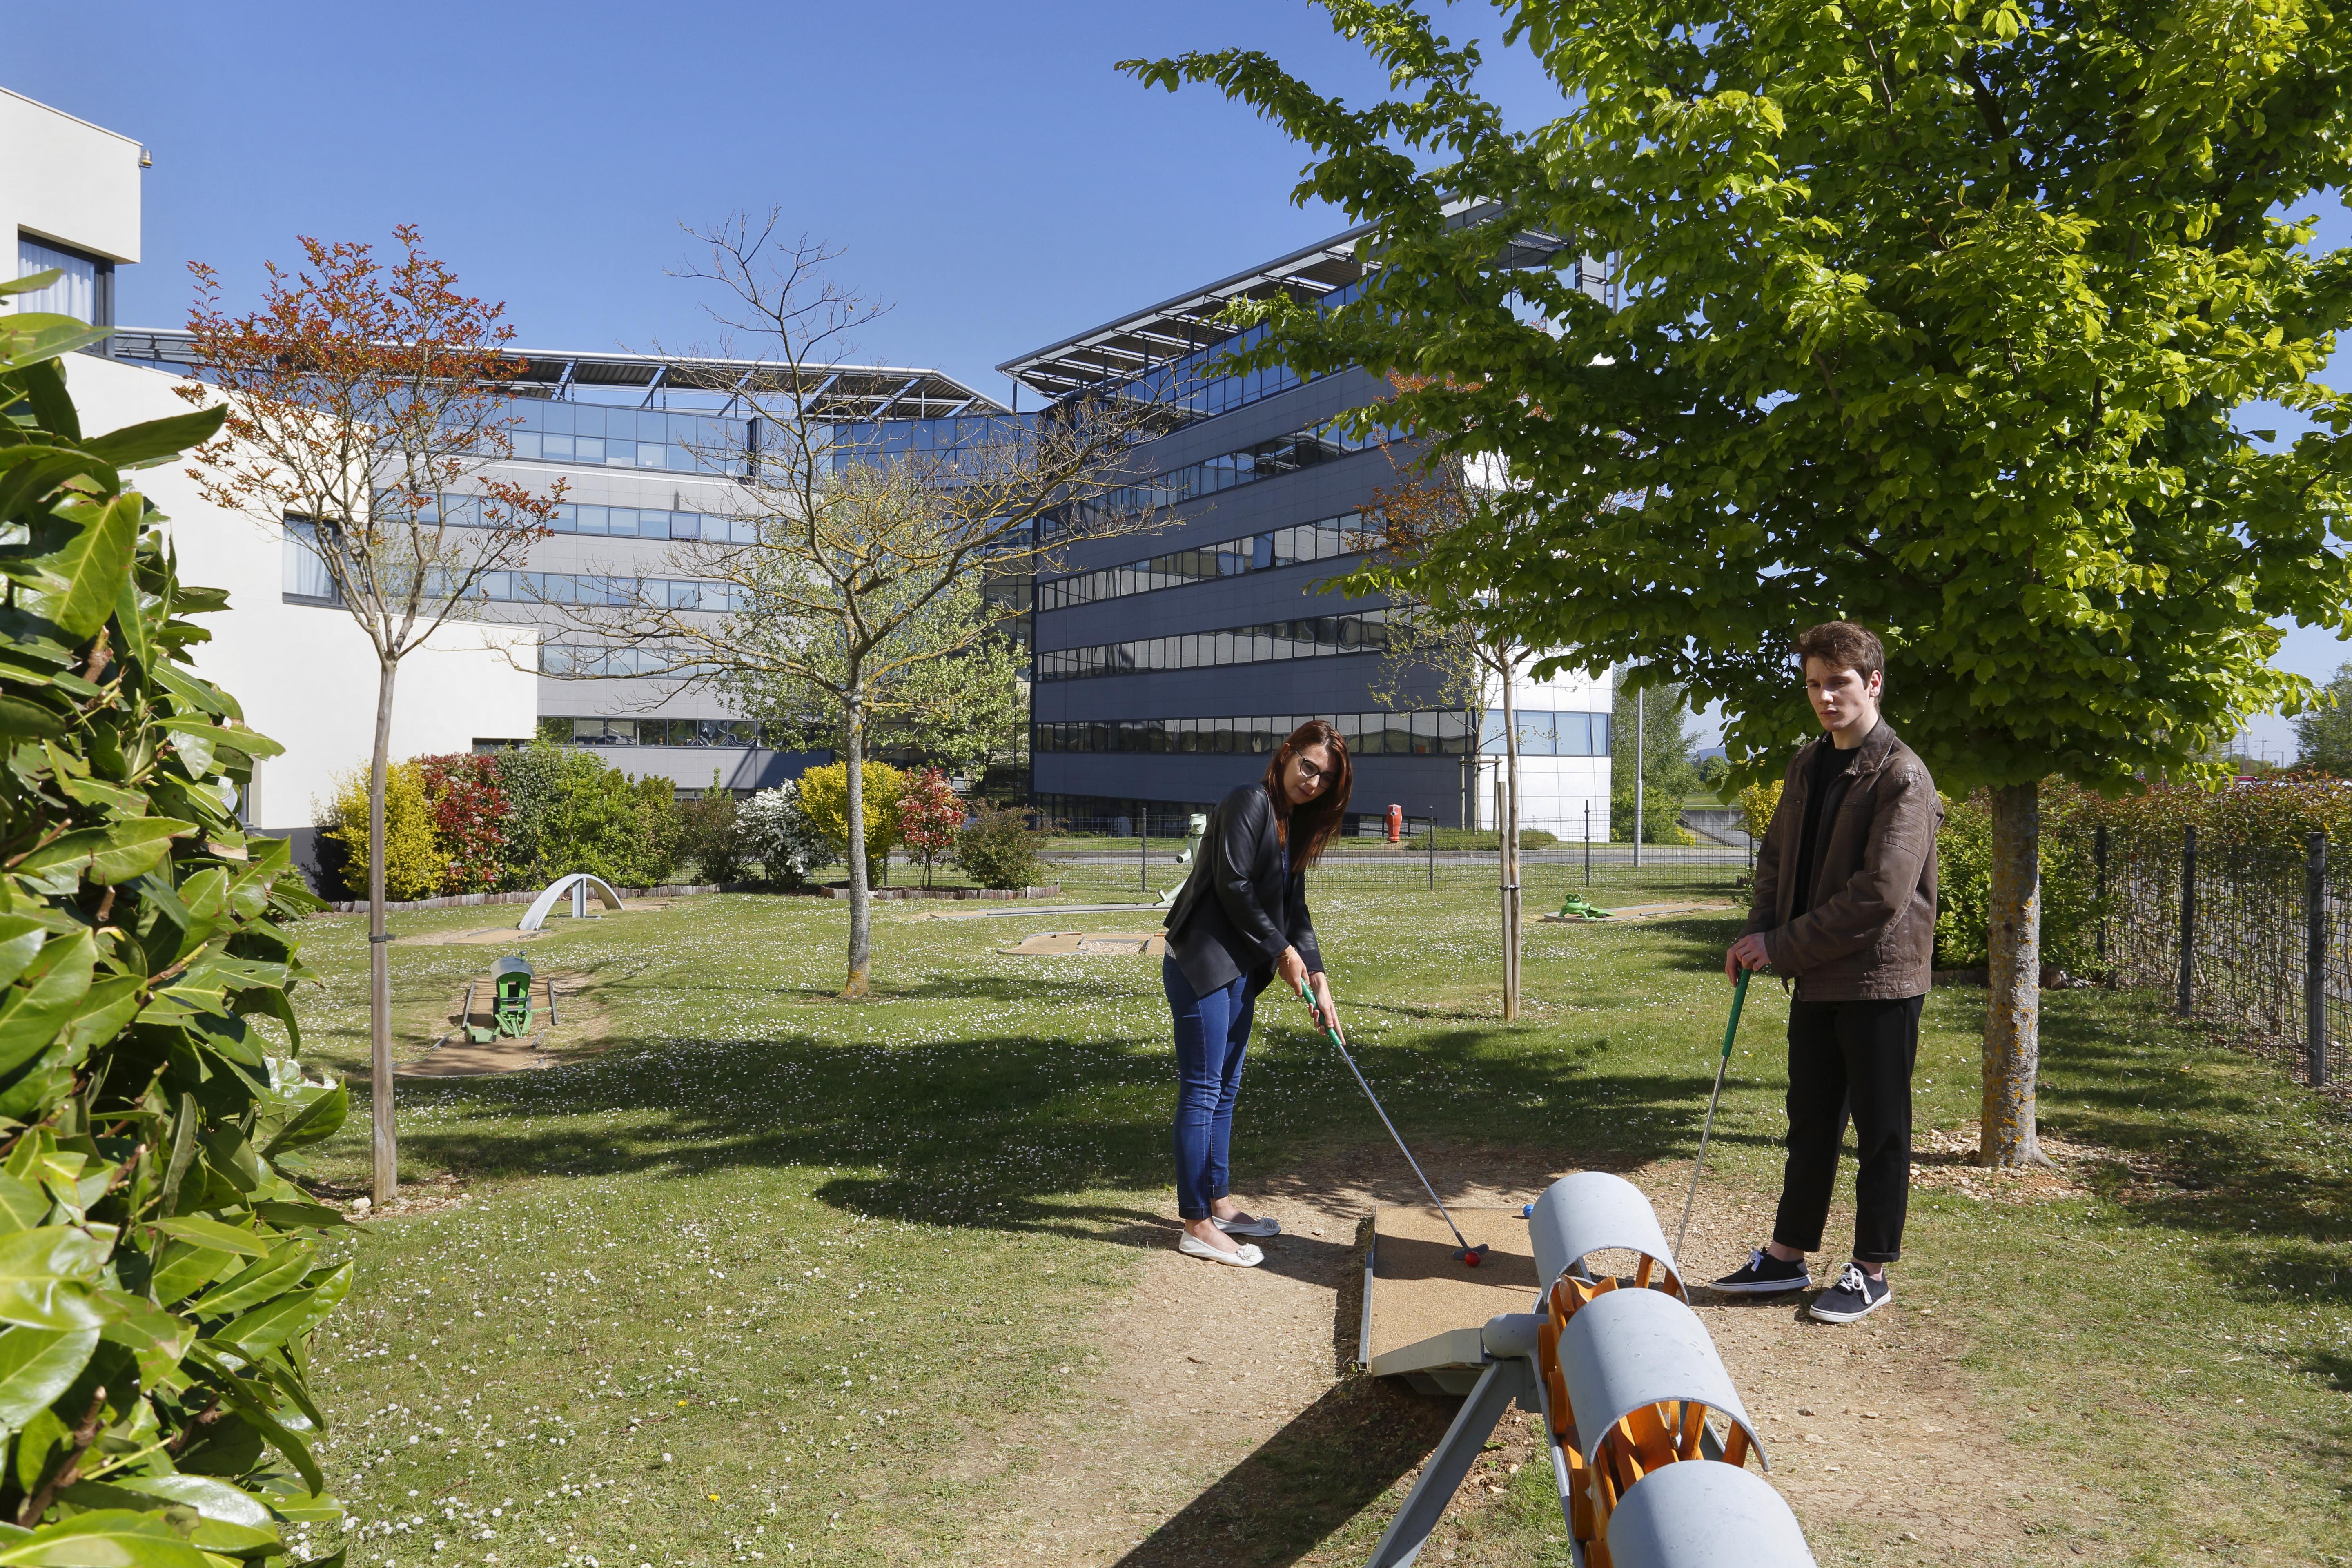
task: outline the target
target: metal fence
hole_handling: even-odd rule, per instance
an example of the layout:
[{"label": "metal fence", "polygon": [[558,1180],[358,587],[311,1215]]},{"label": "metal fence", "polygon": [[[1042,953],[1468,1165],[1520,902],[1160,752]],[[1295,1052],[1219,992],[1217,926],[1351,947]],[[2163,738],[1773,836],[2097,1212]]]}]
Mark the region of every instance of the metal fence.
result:
[{"label": "metal fence", "polygon": [[2112,833],[2103,826],[2061,843],[2061,852],[2085,857],[2095,882],[2093,910],[2098,959],[2119,986],[2165,991],[2179,1016],[2201,1017],[2297,1047],[2313,1087],[2326,1085],[2329,1072],[2328,1009],[2352,1005],[2352,855],[2331,854],[2325,834],[2312,833],[2301,847],[2200,835],[2194,826],[2166,834]]}]

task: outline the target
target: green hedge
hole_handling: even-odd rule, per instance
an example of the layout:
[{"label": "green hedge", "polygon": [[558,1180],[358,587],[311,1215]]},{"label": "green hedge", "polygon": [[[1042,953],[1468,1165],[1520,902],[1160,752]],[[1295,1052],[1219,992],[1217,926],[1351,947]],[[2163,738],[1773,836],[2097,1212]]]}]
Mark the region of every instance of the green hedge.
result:
[{"label": "green hedge", "polygon": [[[103,334],[60,315],[0,315],[0,563],[10,587],[0,618],[0,1563],[72,1568],[186,1568],[289,1562],[289,1525],[340,1519],[310,1447],[327,1425],[307,1385],[310,1339],[347,1292],[353,1268],[327,1247],[342,1217],[296,1184],[300,1150],[334,1133],[350,1108],[341,1085],[305,1080],[289,987],[300,975],[294,931],[318,902],[300,886],[284,841],[246,837],[234,815],[256,759],[281,749],[245,726],[237,702],[192,672],[186,653],[209,636],[187,617],[226,609],[225,594],[182,584],[151,504],[124,483],[123,469],[170,460],[219,430],[219,407],[84,439],[58,360]],[[54,272],[0,286],[0,295],[47,282]]]}]

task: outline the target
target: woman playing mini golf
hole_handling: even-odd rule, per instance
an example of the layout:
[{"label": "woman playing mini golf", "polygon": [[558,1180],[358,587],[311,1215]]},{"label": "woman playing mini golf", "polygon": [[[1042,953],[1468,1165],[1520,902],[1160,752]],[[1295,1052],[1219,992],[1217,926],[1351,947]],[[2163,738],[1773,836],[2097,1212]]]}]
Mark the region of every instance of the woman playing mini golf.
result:
[{"label": "woman playing mini golf", "polygon": [[1242,1212],[1228,1194],[1228,1156],[1231,1130],[1255,996],[1276,979],[1288,992],[1308,983],[1327,1021],[1338,1024],[1304,892],[1304,874],[1339,830],[1349,796],[1352,773],[1344,743],[1330,724],[1312,720],[1295,730],[1274,754],[1260,782],[1234,789],[1212,812],[1195,866],[1170,912],[1162,980],[1171,1010],[1180,1085],[1174,1135],[1182,1253],[1222,1263],[1252,1268],[1264,1258],[1260,1247],[1234,1238],[1270,1237],[1279,1232],[1277,1222]]}]

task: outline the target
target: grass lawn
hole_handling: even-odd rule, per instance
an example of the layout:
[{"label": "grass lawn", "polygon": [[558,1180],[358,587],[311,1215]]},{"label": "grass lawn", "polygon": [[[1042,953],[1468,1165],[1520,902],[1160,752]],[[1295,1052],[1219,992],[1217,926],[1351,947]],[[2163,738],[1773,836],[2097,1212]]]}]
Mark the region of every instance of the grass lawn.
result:
[{"label": "grass lawn", "polygon": [[[1164,1151],[1173,1084],[1156,961],[1007,959],[994,950],[1053,922],[927,920],[939,906],[877,905],[875,1002],[838,1004],[845,905],[740,895],[558,928],[529,947],[534,963],[583,978],[576,1026],[602,1037],[593,1053],[541,1073],[401,1087],[404,1173],[429,1201],[365,1228],[359,1281],[321,1346],[317,1382],[334,1426],[321,1458],[352,1509],[353,1564],[648,1565],[950,1561],[984,1554],[981,1506],[1007,1489],[1038,1486],[1038,1435],[1095,1419],[1078,1393],[1107,1352],[1089,1327],[1134,1282],[1172,1206]],[[2352,1147],[2345,1121],[2264,1063],[2168,1024],[2142,998],[2073,991],[2046,997],[2044,1126],[2116,1152],[2090,1194],[2016,1205],[1938,1187],[1916,1194],[1896,1311],[1931,1310],[2014,1461],[2021,1562],[2352,1562]],[[1733,921],[1533,929],[1526,966],[1528,1016],[1506,1027],[1496,1014],[1492,892],[1449,879],[1436,892],[1325,877],[1316,911],[1363,1066],[1419,1147],[1524,1147],[1563,1165],[1687,1159],[1699,1128],[1726,995],[1714,968]],[[1236,1132],[1237,1185],[1383,1140],[1343,1067],[1269,998]],[[1781,1005],[1776,987],[1758,987],[1709,1159],[1710,1183],[1754,1194],[1777,1186]],[[1269,1531],[1262,1562],[1360,1560],[1394,1499],[1348,1481],[1352,1427],[1302,1425],[1299,1488],[1345,1506]],[[310,1059],[358,1072],[365,1049],[363,921],[315,921],[303,952],[324,983],[300,993]],[[1922,1132],[1975,1116],[1981,993],[1941,991],[1928,1004],[1917,1097]],[[411,1053],[499,946],[394,946],[394,1013]],[[1462,1548],[1467,1561],[1565,1562],[1536,1471]],[[1944,1560],[1845,1519],[1807,1521],[1824,1563]],[[481,929],[513,913],[477,908],[395,915],[402,936]],[[364,1172],[364,1112],[318,1162],[326,1179],[355,1184]]]}]

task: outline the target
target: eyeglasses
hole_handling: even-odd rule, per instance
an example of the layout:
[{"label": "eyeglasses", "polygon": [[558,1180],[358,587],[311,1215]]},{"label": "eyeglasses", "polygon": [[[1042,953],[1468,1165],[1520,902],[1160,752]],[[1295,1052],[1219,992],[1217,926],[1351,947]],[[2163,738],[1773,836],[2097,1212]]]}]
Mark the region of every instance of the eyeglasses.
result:
[{"label": "eyeglasses", "polygon": [[1310,784],[1319,784],[1332,776],[1332,770],[1318,767],[1302,754],[1294,755],[1294,762],[1300,772],[1305,782]]}]

